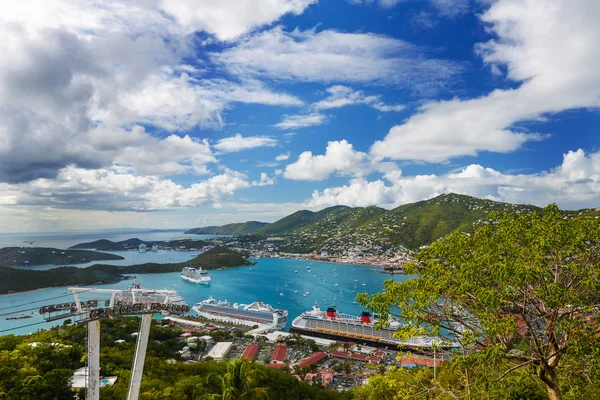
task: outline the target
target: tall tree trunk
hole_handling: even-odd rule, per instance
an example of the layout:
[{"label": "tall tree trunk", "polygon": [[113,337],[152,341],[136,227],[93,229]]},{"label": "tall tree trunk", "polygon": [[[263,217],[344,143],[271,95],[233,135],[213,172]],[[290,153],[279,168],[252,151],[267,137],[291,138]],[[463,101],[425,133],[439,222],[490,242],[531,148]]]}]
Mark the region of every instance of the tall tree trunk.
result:
[{"label": "tall tree trunk", "polygon": [[552,367],[547,367],[545,368],[540,368],[539,372],[539,376],[542,381],[546,384],[549,397],[550,400],[561,400],[562,396],[560,392],[556,368]]}]

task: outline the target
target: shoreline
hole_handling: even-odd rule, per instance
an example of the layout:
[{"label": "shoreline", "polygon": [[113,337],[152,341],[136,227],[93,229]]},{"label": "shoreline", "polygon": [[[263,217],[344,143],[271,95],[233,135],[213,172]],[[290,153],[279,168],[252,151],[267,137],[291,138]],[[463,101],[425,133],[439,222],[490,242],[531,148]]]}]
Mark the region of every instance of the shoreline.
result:
[{"label": "shoreline", "polygon": [[[399,272],[389,272],[385,271],[385,267],[391,267],[388,265],[381,265],[368,262],[367,261],[363,262],[355,261],[351,262],[339,261],[339,258],[325,259],[318,259],[310,257],[302,257],[302,255],[287,256],[279,255],[278,256],[266,257],[249,257],[252,259],[293,259],[309,261],[326,262],[340,265],[344,265],[364,267],[372,267],[380,269],[379,273],[396,274],[405,274],[400,268]],[[401,265],[398,266],[401,268]]]}]

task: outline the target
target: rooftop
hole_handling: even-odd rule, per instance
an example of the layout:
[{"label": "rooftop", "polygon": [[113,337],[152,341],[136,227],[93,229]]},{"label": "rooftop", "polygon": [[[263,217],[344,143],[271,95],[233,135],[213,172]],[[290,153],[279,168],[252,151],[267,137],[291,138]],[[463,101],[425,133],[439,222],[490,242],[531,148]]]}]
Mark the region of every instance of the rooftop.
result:
[{"label": "rooftop", "polygon": [[285,360],[287,353],[287,347],[286,345],[278,344],[275,348],[275,350],[272,357],[272,362],[282,362]]},{"label": "rooftop", "polygon": [[243,359],[251,361],[255,358],[257,353],[259,349],[259,345],[253,344],[247,347],[241,357],[241,359]]},{"label": "rooftop", "polygon": [[323,352],[315,352],[309,357],[299,362],[297,365],[299,367],[309,366],[319,362],[327,357],[327,354]]},{"label": "rooftop", "polygon": [[215,344],[215,345],[210,351],[207,355],[207,357],[210,357],[216,360],[220,360],[221,359],[228,353],[231,348],[233,344],[233,342],[219,342]]}]

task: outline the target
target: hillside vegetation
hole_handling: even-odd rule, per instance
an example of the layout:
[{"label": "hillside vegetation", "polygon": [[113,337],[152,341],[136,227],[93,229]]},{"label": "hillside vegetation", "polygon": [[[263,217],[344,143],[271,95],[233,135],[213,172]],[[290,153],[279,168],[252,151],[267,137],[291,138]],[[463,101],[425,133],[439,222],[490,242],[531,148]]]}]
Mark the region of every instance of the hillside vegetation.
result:
[{"label": "hillside vegetation", "polygon": [[51,264],[62,265],[87,263],[92,261],[121,260],[124,258],[118,255],[85,250],[63,250],[55,248],[29,247],[6,247],[0,249],[0,266],[30,266]]},{"label": "hillside vegetation", "polygon": [[201,234],[224,235],[233,235],[252,234],[260,230],[269,224],[264,222],[252,221],[241,223],[236,223],[228,224],[220,226],[209,226],[190,229],[185,231],[184,234]]},{"label": "hillside vegetation", "polygon": [[[243,239],[234,239],[242,242],[263,240],[269,237],[283,237],[284,241],[278,244],[280,250],[294,252],[326,251],[331,254],[347,253],[381,255],[400,248],[417,249],[421,246],[429,244],[456,230],[472,233],[476,227],[490,223],[488,216],[491,211],[528,214],[534,211],[541,212],[541,208],[531,205],[520,205],[505,203],[458,194],[444,194],[431,199],[401,206],[391,210],[375,207],[357,207],[335,206],[316,212],[305,210],[298,211],[262,228],[250,237]],[[574,211],[563,211],[565,218],[571,218],[580,215],[590,218],[599,218],[600,208]]]},{"label": "hillside vegetation", "polygon": [[199,255],[193,259],[183,264],[197,267],[201,267],[208,270],[212,269],[231,268],[242,266],[253,265],[253,263],[244,258],[244,256],[240,253],[224,247],[215,247]]}]

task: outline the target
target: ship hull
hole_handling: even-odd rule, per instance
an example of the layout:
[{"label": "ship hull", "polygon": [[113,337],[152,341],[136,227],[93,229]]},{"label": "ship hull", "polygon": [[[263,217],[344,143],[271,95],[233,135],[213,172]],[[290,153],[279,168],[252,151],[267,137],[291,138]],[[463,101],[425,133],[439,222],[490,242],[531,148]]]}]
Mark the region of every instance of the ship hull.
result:
[{"label": "ship hull", "polygon": [[301,335],[327,339],[336,341],[341,342],[351,342],[371,347],[382,348],[392,350],[398,350],[402,348],[397,344],[393,344],[357,338],[353,338],[345,336],[337,335],[329,333],[314,331],[291,326],[289,330],[291,334],[292,333],[302,334]]},{"label": "ship hull", "polygon": [[[431,349],[427,348],[427,347],[413,346],[403,343],[393,343],[370,340],[362,338],[350,337],[341,335],[316,331],[291,326],[289,330],[292,333],[332,340],[340,342],[351,342],[366,346],[391,350],[402,351],[407,351],[413,353],[428,355],[431,354]],[[443,345],[439,349],[446,349]]]},{"label": "ship hull", "polygon": [[247,326],[254,326],[258,324],[263,325],[267,325],[274,329],[282,329],[286,326],[287,319],[280,321],[275,326],[271,320],[264,320],[259,318],[253,319],[251,317],[245,318],[229,313],[225,312],[221,313],[215,312],[210,312],[203,310],[196,306],[192,308],[199,316],[212,320],[231,320]]},{"label": "ship hull", "polygon": [[205,285],[209,285],[210,284],[210,280],[203,280],[192,278],[187,276],[181,275],[181,278],[192,283]]}]

